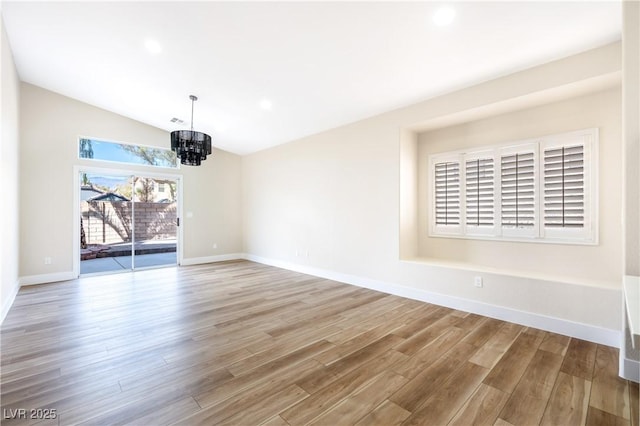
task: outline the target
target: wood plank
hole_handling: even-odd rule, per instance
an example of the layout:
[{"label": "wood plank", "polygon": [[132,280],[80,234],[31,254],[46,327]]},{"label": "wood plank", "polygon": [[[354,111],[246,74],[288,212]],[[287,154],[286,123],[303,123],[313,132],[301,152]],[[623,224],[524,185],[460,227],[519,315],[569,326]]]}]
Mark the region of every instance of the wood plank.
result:
[{"label": "wood plank", "polygon": [[384,371],[363,385],[337,404],[313,420],[309,425],[318,426],[334,424],[354,424],[383,402],[390,395],[407,382],[407,379],[391,371]]},{"label": "wood plank", "polygon": [[[306,366],[302,361],[312,361],[312,356],[317,353],[321,352],[332,345],[325,341],[312,343],[312,344],[304,348],[299,349],[285,356],[253,369],[221,384],[200,389],[196,391],[192,394],[201,407],[209,407],[237,394],[243,390],[261,383],[265,381],[269,381],[276,377],[290,374],[298,364]],[[317,361],[312,363],[316,365]]]},{"label": "wood plank", "polygon": [[358,350],[328,365],[328,371],[337,376],[341,377],[358,367],[366,363],[389,350],[405,339],[403,339],[393,334],[389,334]]},{"label": "wood plank", "polygon": [[374,375],[376,375],[387,369],[399,360],[403,359],[406,356],[396,351],[390,350],[378,357],[377,357],[370,362],[357,368],[339,379],[334,381],[321,389],[314,392],[310,396],[299,403],[279,414],[290,424],[293,425],[300,425],[305,424],[317,417],[357,389],[369,380]]},{"label": "wood plank", "polygon": [[557,334],[553,333],[547,333],[539,348],[540,350],[544,350],[553,353],[558,354],[564,357],[565,356],[571,339],[570,337]]},{"label": "wood plank", "polygon": [[521,333],[501,358],[499,362],[493,367],[483,383],[508,393],[511,393],[519,381],[531,360],[534,356],[540,343],[540,338],[527,333]]},{"label": "wood plank", "polygon": [[263,423],[260,424],[260,426],[289,426],[289,424],[283,419],[278,415],[273,417],[267,421]]},{"label": "wood plank", "polygon": [[407,418],[402,425],[418,425],[432,424],[436,425],[443,424],[447,424],[452,418],[456,412],[473,393],[490,370],[470,362],[465,362],[444,382],[441,388]]},{"label": "wood plank", "polygon": [[420,330],[414,333],[411,337],[404,339],[401,343],[394,347],[394,349],[409,356],[413,355],[432,342],[452,327],[456,325],[460,322],[460,318],[452,315],[447,315]]},{"label": "wood plank", "polygon": [[[490,318],[485,318],[474,328],[472,328],[470,333],[466,336],[464,341],[477,347],[482,347],[490,338],[494,336],[505,323],[502,321]],[[464,328],[461,324],[457,324],[457,328]]]},{"label": "wood plank", "polygon": [[593,370],[595,363],[597,344],[577,339],[571,339],[561,369],[561,371],[567,374],[583,378],[584,379],[590,381],[592,380]]},{"label": "wood plank", "polygon": [[429,367],[417,375],[390,397],[389,400],[412,413],[431,397],[440,392],[442,387],[447,383],[447,379],[458,371],[461,365],[474,353],[477,348],[469,344],[460,342],[450,351]]},{"label": "wood plank", "polygon": [[601,345],[597,345],[596,355],[590,401],[590,406],[625,419],[630,420],[630,411],[629,390],[627,381],[617,376],[618,370],[618,349]]},{"label": "wood plank", "polygon": [[629,420],[622,418],[598,409],[593,407],[589,407],[586,422],[586,426],[630,426]]},{"label": "wood plank", "polygon": [[586,420],[591,389],[591,382],[579,377],[573,376],[560,372],[557,379],[547,407],[542,420],[541,424],[545,426],[564,425],[580,425],[585,424]]},{"label": "wood plank", "polygon": [[[288,407],[305,398],[308,394],[294,384],[292,384],[284,389],[268,397],[262,399],[258,399],[244,410],[232,416],[220,421],[216,421],[216,424],[223,425],[245,425],[258,424],[261,419],[268,418],[277,414]],[[197,421],[195,423],[191,423],[191,419],[184,419],[188,424],[198,424],[211,425],[208,421],[201,423]]]},{"label": "wood plank", "polygon": [[519,325],[508,323],[503,323],[498,330],[478,351],[470,360],[470,361],[486,368],[493,368],[522,331],[523,327]]},{"label": "wood plank", "polygon": [[394,331],[395,334],[405,339],[413,336],[424,329],[428,325],[448,315],[448,309],[429,304],[427,304],[415,312],[412,320],[402,327]]},{"label": "wood plank", "polygon": [[523,424],[527,423],[538,424],[543,415],[563,360],[561,355],[554,354],[546,351],[538,350],[535,354],[504,408],[499,415],[500,418],[514,424]]},{"label": "wood plank", "polygon": [[211,401],[218,401],[213,404],[205,406],[201,403],[198,404],[204,409],[196,415],[197,422],[210,422],[215,423],[221,419],[233,416],[248,409],[257,402],[270,397],[275,393],[293,383],[296,377],[303,376],[317,371],[323,365],[312,359],[308,359],[293,366],[280,374],[273,375],[267,380],[258,381],[254,385],[237,390],[232,394],[221,394],[214,389],[210,391],[216,395],[215,399],[212,398]]},{"label": "wood plank", "polygon": [[630,400],[631,424],[633,426],[640,426],[640,393],[639,384],[635,382],[628,381],[629,387]]},{"label": "wood plank", "polygon": [[[314,358],[323,363],[328,365],[345,357],[377,341],[392,332],[401,325],[401,321],[389,321],[365,332],[360,334],[345,342],[339,345],[335,345],[332,349],[325,351]],[[397,339],[397,341],[403,341],[404,339]]]},{"label": "wood plank", "polygon": [[[443,355],[460,342],[466,331],[454,327],[447,331],[426,346],[421,349],[411,357],[408,357],[404,362],[400,362],[393,366],[393,370],[408,378],[413,378],[438,360]],[[471,344],[467,344],[462,347],[466,350],[472,351]]]},{"label": "wood plank", "polygon": [[380,405],[359,421],[355,426],[399,426],[411,413],[403,409],[389,400],[386,400]]},{"label": "wood plank", "polygon": [[509,397],[508,394],[485,384],[481,384],[476,391],[456,415],[449,424],[452,426],[468,426],[493,425],[497,419],[499,414]]},{"label": "wood plank", "polygon": [[176,422],[180,422],[193,413],[201,410],[197,402],[190,396],[188,396],[165,406],[158,407],[148,414],[144,416],[137,417],[126,424],[135,425],[170,424]]}]

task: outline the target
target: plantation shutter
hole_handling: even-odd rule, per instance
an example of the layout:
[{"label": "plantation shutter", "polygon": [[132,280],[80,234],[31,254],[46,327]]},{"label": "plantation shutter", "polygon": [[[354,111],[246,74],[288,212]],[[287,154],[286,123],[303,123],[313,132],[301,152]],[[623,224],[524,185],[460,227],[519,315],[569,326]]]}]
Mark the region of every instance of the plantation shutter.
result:
[{"label": "plantation shutter", "polygon": [[519,229],[534,228],[536,216],[535,213],[535,162],[534,152],[529,152],[524,151],[504,154],[501,157],[501,223],[503,228],[512,228]]},{"label": "plantation shutter", "polygon": [[544,226],[548,228],[583,228],[585,224],[585,202],[584,145],[576,145],[578,146],[558,147],[544,150]]},{"label": "plantation shutter", "polygon": [[441,162],[435,164],[435,220],[436,226],[447,225],[460,225],[460,162]]},{"label": "plantation shutter", "polygon": [[494,194],[494,162],[493,158],[479,158],[465,161],[465,197],[466,219],[466,225],[478,227],[483,226],[493,226],[495,221],[494,214],[495,195]]},{"label": "plantation shutter", "polygon": [[579,244],[597,244],[599,228],[598,217],[598,147],[599,133],[597,127],[497,145],[429,155],[429,174],[428,215],[428,235],[460,238]]}]

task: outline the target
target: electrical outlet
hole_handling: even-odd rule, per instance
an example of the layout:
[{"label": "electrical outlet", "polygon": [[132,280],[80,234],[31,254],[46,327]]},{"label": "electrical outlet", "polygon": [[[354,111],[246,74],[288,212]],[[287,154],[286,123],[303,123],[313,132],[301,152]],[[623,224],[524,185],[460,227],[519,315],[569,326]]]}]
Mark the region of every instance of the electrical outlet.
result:
[{"label": "electrical outlet", "polygon": [[299,255],[299,250],[295,250],[295,256],[298,257]]},{"label": "electrical outlet", "polygon": [[481,276],[478,276],[474,277],[474,286],[480,288],[484,287],[483,286],[483,280]]},{"label": "electrical outlet", "polygon": [[52,264],[52,258],[50,257],[45,257],[44,259],[44,263],[45,265],[49,265]]},{"label": "electrical outlet", "polygon": [[212,247],[214,248],[212,249],[217,249],[218,247],[217,243],[214,243]]}]

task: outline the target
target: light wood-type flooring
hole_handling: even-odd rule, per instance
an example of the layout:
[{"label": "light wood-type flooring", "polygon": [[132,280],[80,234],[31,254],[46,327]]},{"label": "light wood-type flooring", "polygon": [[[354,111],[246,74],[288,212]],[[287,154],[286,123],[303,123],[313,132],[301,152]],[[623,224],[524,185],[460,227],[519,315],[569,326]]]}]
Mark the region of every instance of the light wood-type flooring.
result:
[{"label": "light wood-type flooring", "polygon": [[[1,387],[3,424],[37,424],[240,425],[474,425],[638,425],[638,385],[618,378],[618,349],[437,306],[246,261],[231,262],[94,277],[21,289],[1,329]],[[55,419],[29,419],[50,414],[55,410]],[[18,416],[24,408],[27,419],[5,419]]]}]

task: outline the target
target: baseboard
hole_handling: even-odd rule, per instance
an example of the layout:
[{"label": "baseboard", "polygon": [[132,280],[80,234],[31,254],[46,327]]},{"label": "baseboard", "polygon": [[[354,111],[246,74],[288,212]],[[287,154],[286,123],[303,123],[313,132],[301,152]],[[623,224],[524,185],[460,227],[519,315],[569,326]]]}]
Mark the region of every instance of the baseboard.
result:
[{"label": "baseboard", "polygon": [[56,273],[35,275],[20,277],[19,281],[21,286],[30,285],[34,285],[48,283],[71,280],[79,278],[71,271],[66,272],[62,272]]},{"label": "baseboard", "polygon": [[20,288],[19,282],[16,282],[15,286],[11,292],[8,297],[4,298],[2,306],[2,309],[0,313],[0,325],[2,324],[14,302]]},{"label": "baseboard", "polygon": [[620,356],[620,365],[619,376],[625,379],[640,383],[640,361],[627,358]]},{"label": "baseboard", "polygon": [[451,296],[405,286],[337,272],[261,257],[245,253],[244,258],[256,262],[302,273],[345,283],[403,297],[435,304],[446,307],[523,325],[596,343],[619,348],[621,335],[620,331],[538,314]]},{"label": "baseboard", "polygon": [[230,254],[226,254],[213,256],[200,257],[192,258],[186,258],[182,260],[181,265],[183,266],[203,264],[223,261],[244,259],[245,257],[243,254],[234,253]]}]

